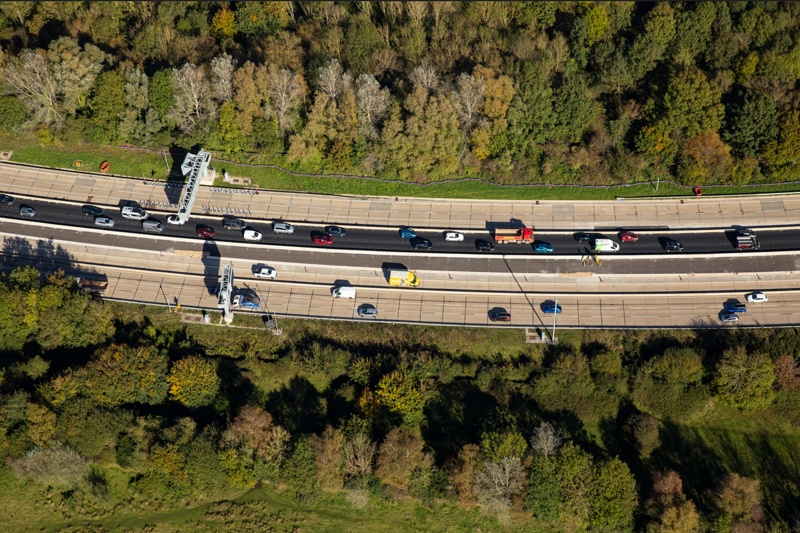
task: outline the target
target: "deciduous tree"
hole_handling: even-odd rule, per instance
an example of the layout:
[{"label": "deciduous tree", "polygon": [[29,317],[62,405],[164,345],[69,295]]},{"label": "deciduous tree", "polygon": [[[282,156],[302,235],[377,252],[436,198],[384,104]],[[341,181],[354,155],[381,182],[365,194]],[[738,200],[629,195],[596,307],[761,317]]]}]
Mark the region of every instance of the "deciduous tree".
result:
[{"label": "deciduous tree", "polygon": [[152,346],[130,346],[114,344],[98,351],[81,372],[83,380],[83,391],[100,405],[113,406],[129,403],[139,403],[155,405],[163,402],[167,398],[168,384],[166,378],[168,361],[166,357],[159,353],[158,349]]},{"label": "deciduous tree", "polygon": [[417,435],[410,434],[400,428],[394,428],[389,433],[379,448],[376,473],[385,484],[403,491],[408,491],[415,470],[423,468],[430,468],[433,464],[433,458],[431,454],[424,451],[424,441]]},{"label": "deciduous tree", "polygon": [[371,139],[377,139],[378,135],[377,126],[384,117],[389,107],[390,101],[389,92],[387,88],[382,88],[374,76],[367,74],[361,74],[356,81],[356,93],[359,115],[359,121],[367,137]]},{"label": "deciduous tree", "polygon": [[411,72],[409,79],[416,86],[420,86],[429,92],[435,92],[439,90],[441,82],[437,71],[435,67],[427,62],[423,62],[423,63],[415,67]]},{"label": "deciduous tree", "polygon": [[346,439],[342,431],[329,425],[325,429],[321,435],[311,435],[310,440],[314,452],[318,476],[323,489],[338,490],[344,487],[344,474],[345,464],[344,447]]},{"label": "deciduous tree", "polygon": [[750,352],[743,345],[724,351],[722,358],[717,366],[714,386],[717,398],[746,412],[750,412],[757,409],[766,409],[772,404],[775,395],[773,385],[775,378],[774,366],[768,355],[762,352]]},{"label": "deciduous tree", "polygon": [[304,83],[301,76],[293,73],[285,68],[281,70],[274,70],[268,74],[267,83],[267,92],[269,96],[269,108],[277,118],[281,133],[285,137],[293,130],[296,119],[297,111],[304,95]]},{"label": "deciduous tree", "polygon": [[741,476],[736,473],[729,473],[721,482],[714,496],[714,503],[718,514],[732,518],[734,522],[742,525],[763,526],[764,516],[761,506],[762,498],[760,484],[758,480]]},{"label": "deciduous tree", "polygon": [[732,159],[730,153],[730,149],[721,139],[718,132],[709,130],[695,137],[687,139],[680,143],[680,148],[678,156],[677,175],[682,183],[687,184],[719,183],[730,179],[730,172],[732,165]]},{"label": "deciduous tree", "polygon": [[62,37],[52,42],[48,48],[48,60],[53,80],[57,87],[56,91],[60,97],[63,108],[68,114],[74,114],[76,110],[85,106],[89,95],[97,77],[102,71],[105,65],[111,61],[111,56],[105,53],[93,44],[87,43],[81,48],[77,41],[70,37]]},{"label": "deciduous tree", "polygon": [[467,136],[481,118],[480,113],[486,94],[486,82],[481,76],[469,75],[463,73],[456,79],[456,88],[450,93],[454,108],[459,117],[462,129]]},{"label": "deciduous tree", "polygon": [[626,432],[642,458],[649,458],[653,451],[660,445],[659,424],[658,420],[654,417],[645,413],[634,413],[628,420],[625,425]]},{"label": "deciduous tree", "polygon": [[236,62],[229,54],[225,53],[213,58],[210,65],[210,81],[214,97],[221,102],[232,102],[234,93],[233,82],[233,76],[236,66]]},{"label": "deciduous tree", "polygon": [[212,35],[216,37],[221,41],[231,41],[238,31],[235,14],[228,7],[224,7],[216,12],[212,18],[210,30]]},{"label": "deciduous tree", "polygon": [[49,443],[55,435],[57,418],[55,414],[46,407],[33,403],[28,403],[27,406],[26,428],[31,439],[36,446],[43,446]]},{"label": "deciduous tree", "polygon": [[172,398],[189,407],[199,407],[210,404],[216,396],[219,390],[219,379],[216,372],[216,367],[210,360],[197,356],[190,356],[175,362],[172,366],[167,377],[170,387],[169,391]]},{"label": "deciduous tree", "polygon": [[366,434],[362,433],[356,433],[347,439],[343,447],[344,471],[347,477],[356,481],[371,473],[373,468],[373,462],[376,450],[376,446]]},{"label": "deciduous tree", "polygon": [[591,531],[613,531],[618,532],[633,531],[633,518],[638,502],[636,483],[627,465],[618,459],[613,458],[596,466],[590,495],[591,507],[589,522]]},{"label": "deciduous tree", "polygon": [[59,100],[57,83],[50,71],[46,60],[43,54],[34,50],[26,49],[21,52],[16,62],[9,62],[3,70],[3,84],[6,91],[16,96],[26,107],[36,124],[55,125],[61,124],[66,116]]},{"label": "deciduous tree", "polygon": [[534,429],[530,441],[532,451],[538,455],[544,457],[550,457],[554,456],[560,447],[566,436],[564,432],[555,428],[550,422],[542,422]]},{"label": "deciduous tree", "polygon": [[524,471],[520,459],[516,457],[506,457],[497,462],[485,461],[476,473],[474,491],[480,504],[490,510],[503,511],[511,508],[511,498],[521,492],[525,486],[525,480]]},{"label": "deciduous tree", "polygon": [[179,69],[173,68],[173,77],[175,90],[174,95],[174,104],[168,116],[185,132],[191,132],[206,125],[216,115],[217,109],[213,96],[211,85],[202,67],[187,63]]}]

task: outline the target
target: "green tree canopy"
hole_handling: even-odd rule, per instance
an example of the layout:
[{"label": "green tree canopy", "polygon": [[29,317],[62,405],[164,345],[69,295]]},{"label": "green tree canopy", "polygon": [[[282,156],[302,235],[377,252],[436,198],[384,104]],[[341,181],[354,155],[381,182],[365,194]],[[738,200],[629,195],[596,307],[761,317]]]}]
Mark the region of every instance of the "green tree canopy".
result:
[{"label": "green tree canopy", "polygon": [[722,358],[717,366],[713,385],[718,399],[743,411],[748,412],[758,409],[765,409],[771,405],[775,396],[773,385],[775,378],[774,366],[768,355],[762,352],[749,352],[745,346],[739,346],[725,351]]}]

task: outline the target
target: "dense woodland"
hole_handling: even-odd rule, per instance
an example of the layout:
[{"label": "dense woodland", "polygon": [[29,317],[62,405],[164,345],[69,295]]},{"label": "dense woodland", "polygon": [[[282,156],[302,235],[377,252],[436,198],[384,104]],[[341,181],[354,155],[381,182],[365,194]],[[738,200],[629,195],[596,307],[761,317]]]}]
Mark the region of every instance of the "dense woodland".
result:
[{"label": "dense woodland", "polygon": [[[0,507],[8,524],[28,524],[37,511],[65,521],[109,518],[129,512],[146,513],[230,498],[256,486],[312,507],[333,496],[346,508],[371,510],[380,502],[416,502],[426,509],[453,509],[468,516],[473,527],[535,531],[796,532],[800,526],[797,451],[800,440],[800,334],[795,330],[674,332],[562,332],[559,346],[526,345],[517,331],[284,321],[283,338],[263,330],[181,325],[175,314],[138,306],[107,304],[78,289],[72,278],[51,275],[44,281],[37,270],[25,267],[0,280],[0,449],[6,465],[0,469]],[[265,531],[269,525],[246,522],[262,515],[252,509],[239,516],[231,503],[215,511],[227,517],[231,531]],[[693,438],[706,427],[717,427],[719,445]],[[452,524],[421,529],[447,530]],[[765,420],[758,432],[747,428]]]},{"label": "dense woodland", "polygon": [[372,175],[420,182],[475,175],[499,183],[627,183],[671,175],[684,184],[782,182],[800,178],[800,91],[800,5],[796,2],[398,2],[126,2],[10,1],[0,3],[1,128],[34,133],[41,144],[84,142],[161,148],[203,146],[240,162],[272,162],[303,172]]}]

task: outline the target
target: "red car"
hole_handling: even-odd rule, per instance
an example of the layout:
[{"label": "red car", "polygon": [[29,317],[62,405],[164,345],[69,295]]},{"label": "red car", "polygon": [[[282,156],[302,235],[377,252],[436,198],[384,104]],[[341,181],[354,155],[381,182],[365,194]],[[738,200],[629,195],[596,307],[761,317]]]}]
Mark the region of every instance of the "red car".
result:
[{"label": "red car", "polygon": [[627,231],[625,232],[620,232],[619,236],[622,242],[637,242],[639,238],[634,232]]},{"label": "red car", "polygon": [[333,241],[332,237],[330,235],[322,234],[315,234],[312,238],[314,244],[319,245],[331,245]]},{"label": "red car", "polygon": [[197,235],[201,237],[207,238],[211,238],[215,237],[216,233],[215,229],[207,226],[197,226]]}]

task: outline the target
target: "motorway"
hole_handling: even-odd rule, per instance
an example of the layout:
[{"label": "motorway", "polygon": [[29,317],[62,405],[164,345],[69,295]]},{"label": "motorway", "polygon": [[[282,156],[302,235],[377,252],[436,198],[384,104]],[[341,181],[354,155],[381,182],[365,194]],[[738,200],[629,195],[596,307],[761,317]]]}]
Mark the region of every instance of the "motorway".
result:
[{"label": "motorway", "polygon": [[[800,236],[800,212],[793,196],[765,200],[749,198],[738,201],[741,211],[729,225],[714,212],[708,219],[690,216],[699,229],[682,224],[652,224],[654,220],[615,216],[616,226],[581,216],[559,232],[549,228],[536,232],[537,239],[554,244],[554,254],[534,254],[531,245],[498,245],[493,253],[476,252],[475,239],[490,240],[491,220],[471,214],[472,227],[415,225],[414,221],[430,221],[433,213],[414,215],[415,199],[405,203],[411,214],[405,220],[435,245],[431,251],[415,251],[398,233],[399,226],[353,224],[353,214],[331,220],[321,217],[301,222],[287,218],[296,227],[294,235],[276,235],[270,229],[269,204],[242,218],[265,235],[260,243],[246,243],[239,232],[222,229],[221,215],[195,216],[184,226],[165,225],[164,234],[142,234],[140,222],[119,217],[119,201],[140,200],[141,181],[104,177],[81,178],[103,186],[102,192],[44,181],[62,176],[58,172],[39,168],[36,188],[53,190],[59,187],[58,202],[31,194],[33,183],[16,188],[7,184],[3,190],[16,197],[15,206],[0,208],[0,233],[3,239],[2,265],[5,269],[31,263],[46,271],[62,268],[69,273],[105,277],[109,282],[105,298],[160,305],[180,303],[182,308],[217,309],[214,295],[222,265],[233,263],[237,289],[257,291],[264,310],[275,315],[327,319],[358,319],[354,311],[365,303],[379,308],[379,321],[471,326],[550,328],[554,316],[541,313],[542,304],[557,298],[565,311],[558,317],[558,327],[724,327],[717,318],[723,302],[743,299],[750,290],[768,291],[769,303],[748,305],[739,326],[791,326],[800,323],[800,269],[797,243]],[[615,228],[637,230],[639,243],[623,243],[619,253],[599,255],[600,265],[587,260],[586,245],[576,242],[572,232],[586,230],[597,237],[615,237]],[[416,289],[389,288],[382,270],[399,264],[417,272],[423,283]],[[758,231],[761,251],[737,252],[731,240],[735,226],[749,226]],[[347,228],[348,234],[329,247],[313,246],[310,235],[330,222]],[[96,228],[80,208],[88,199],[104,208],[117,224],[112,230]],[[347,282],[357,289],[356,300],[331,299],[331,286]],[[270,265],[280,272],[276,281],[256,280],[250,272],[254,265]],[[511,323],[490,324],[486,311],[500,307],[513,313]],[[659,238],[676,238],[687,247],[683,253],[665,254]],[[450,227],[466,233],[464,243],[445,242],[442,232]],[[297,194],[295,203],[336,202],[335,197]],[[216,238],[204,240],[195,234],[197,223],[217,228]],[[20,219],[19,204],[33,205],[38,211],[35,219]],[[594,202],[593,210],[607,213],[618,207],[612,202]],[[745,207],[779,205],[792,209],[748,212]],[[157,209],[153,216],[163,222],[174,208]],[[724,200],[708,200],[719,204],[708,212],[725,210]],[[528,205],[532,210],[542,207],[539,202],[514,202]],[[584,209],[587,203],[575,202],[574,211]],[[0,184],[7,166],[0,163]],[[537,220],[522,221],[537,228]]]},{"label": "motorway", "polygon": [[[642,230],[637,227],[632,227],[640,237],[637,243],[623,243],[617,255],[662,254],[664,238],[678,239],[686,248],[680,254],[739,253],[735,248],[735,229],[716,229]],[[330,247],[339,250],[356,250],[387,251],[417,255],[423,253],[412,248],[409,239],[400,238],[398,229],[343,226],[347,231],[346,237],[335,237]],[[0,206],[0,217],[21,220],[19,204],[32,206],[37,210],[36,221],[60,227],[94,228],[93,217],[84,215],[79,204],[41,200],[20,200],[12,206]],[[164,223],[164,231],[158,236],[204,240],[195,233],[198,226],[209,226],[217,231],[214,241],[218,243],[245,242],[241,231],[223,229],[222,217],[194,216],[190,222],[182,226],[168,225],[165,214],[156,214],[150,218]],[[274,245],[297,247],[313,246],[311,236],[324,232],[325,224],[292,223],[295,227],[294,234],[277,234],[272,231],[270,221],[252,221],[247,226],[262,232],[262,241],[248,244],[253,246]],[[476,253],[476,241],[493,241],[489,230],[464,231],[464,242],[446,242],[443,231],[418,231],[418,236],[428,238],[434,245],[426,254],[452,253]],[[797,250],[800,242],[800,227],[759,229],[758,236],[762,251],[782,251]],[[551,255],[579,255],[589,253],[588,244],[577,242],[573,231],[535,231],[535,241],[553,244],[554,251]],[[137,233],[144,234],[140,221],[122,218],[117,206],[105,208],[104,213],[115,221],[115,227],[103,230],[106,236],[128,235]],[[533,245],[496,245],[495,254],[520,255],[533,255]],[[618,239],[615,231],[589,231],[593,237]]]}]

